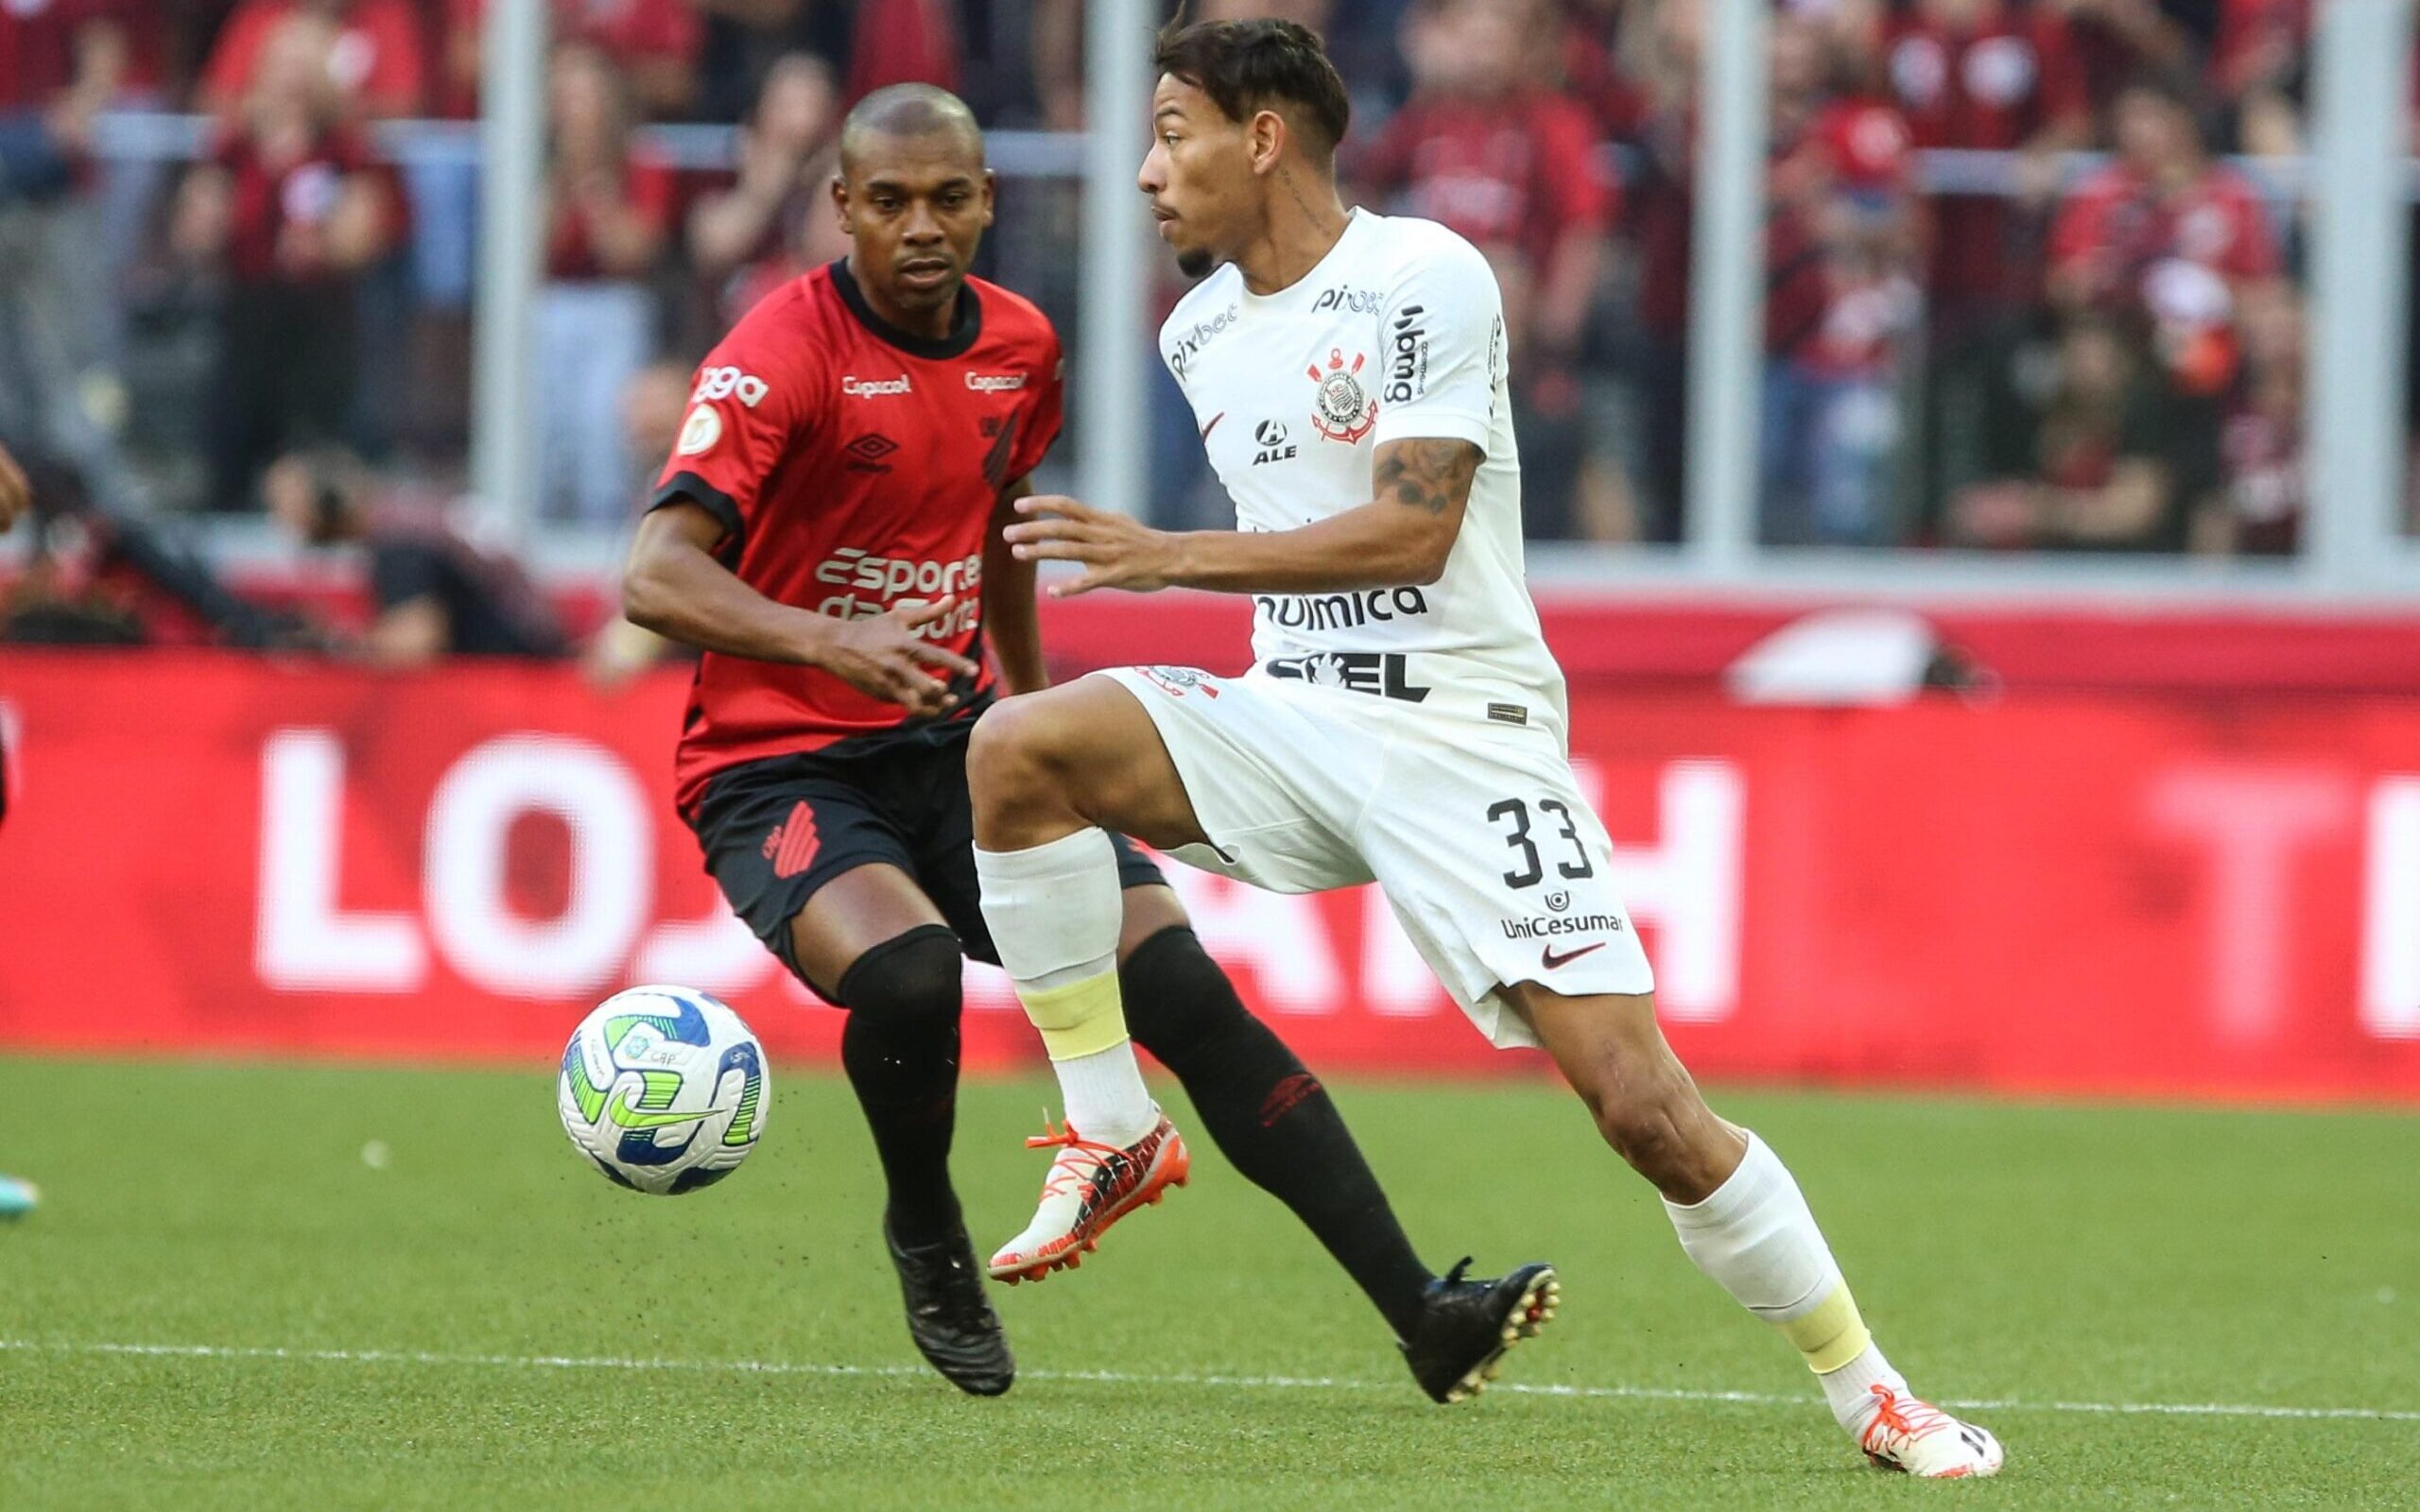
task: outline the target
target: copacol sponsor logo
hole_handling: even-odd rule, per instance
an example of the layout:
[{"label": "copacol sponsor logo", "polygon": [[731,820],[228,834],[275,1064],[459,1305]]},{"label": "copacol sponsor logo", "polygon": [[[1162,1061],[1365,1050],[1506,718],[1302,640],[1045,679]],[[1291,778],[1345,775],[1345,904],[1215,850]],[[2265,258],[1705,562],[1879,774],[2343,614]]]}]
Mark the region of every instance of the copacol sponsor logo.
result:
[{"label": "copacol sponsor logo", "polygon": [[1026,387],[1029,375],[1023,373],[1002,374],[988,374],[970,371],[964,375],[966,388],[972,391],[989,393],[1019,390]]},{"label": "copacol sponsor logo", "polygon": [[1254,433],[1257,449],[1252,460],[1253,466],[1293,459],[1298,455],[1299,447],[1289,440],[1288,429],[1283,423],[1273,421],[1264,421],[1258,424]]},{"label": "copacol sponsor logo", "polygon": [[1428,339],[1422,320],[1426,307],[1414,303],[1399,312],[1392,323],[1388,386],[1383,393],[1386,403],[1404,404],[1425,391],[1428,362]]},{"label": "copacol sponsor logo", "polygon": [[868,398],[904,395],[912,391],[909,378],[905,373],[891,379],[865,379],[850,375],[844,376],[840,390],[846,395]]}]

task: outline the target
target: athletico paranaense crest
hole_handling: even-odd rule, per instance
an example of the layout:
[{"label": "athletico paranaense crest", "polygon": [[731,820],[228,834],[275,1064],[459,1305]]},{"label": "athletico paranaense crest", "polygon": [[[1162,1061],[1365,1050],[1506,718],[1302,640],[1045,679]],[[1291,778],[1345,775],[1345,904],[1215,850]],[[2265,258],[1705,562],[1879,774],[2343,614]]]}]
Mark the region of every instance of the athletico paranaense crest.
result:
[{"label": "athletico paranaense crest", "polygon": [[1348,369],[1340,349],[1331,349],[1324,369],[1315,362],[1307,370],[1318,387],[1312,418],[1314,428],[1326,438],[1350,444],[1357,442],[1374,428],[1379,405],[1369,396],[1357,376],[1367,361],[1364,355],[1357,353]]}]

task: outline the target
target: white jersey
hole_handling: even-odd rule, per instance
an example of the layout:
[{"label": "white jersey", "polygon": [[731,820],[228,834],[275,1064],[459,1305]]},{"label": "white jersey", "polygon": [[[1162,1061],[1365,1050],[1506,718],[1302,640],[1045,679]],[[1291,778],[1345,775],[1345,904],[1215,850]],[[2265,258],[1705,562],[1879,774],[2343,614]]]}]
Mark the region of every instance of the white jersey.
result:
[{"label": "white jersey", "polygon": [[1260,673],[1418,701],[1445,692],[1432,709],[1486,707],[1504,721],[1564,727],[1564,684],[1525,585],[1518,466],[1507,384],[1506,335],[1498,284],[1481,253],[1462,237],[1429,220],[1379,215],[1360,208],[1318,266],[1292,285],[1266,297],[1250,293],[1235,265],[1223,266],[1180,301],[1162,330],[1162,353],[1190,403],[1208,455],[1246,531],[1281,531],[1315,523],[1372,501],[1374,453],[1381,444],[1409,438],[1466,439],[1484,451],[1458,538],[1437,583],[1328,594],[1256,594],[1253,650]]}]

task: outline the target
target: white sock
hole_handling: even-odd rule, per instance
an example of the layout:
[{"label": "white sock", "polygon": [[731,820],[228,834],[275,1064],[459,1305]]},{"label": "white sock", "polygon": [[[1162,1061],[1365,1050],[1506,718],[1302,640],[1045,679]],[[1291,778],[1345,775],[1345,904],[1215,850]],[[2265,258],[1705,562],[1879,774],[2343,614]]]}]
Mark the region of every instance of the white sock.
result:
[{"label": "white sock", "polygon": [[1879,1383],[1897,1394],[1907,1393],[1907,1381],[1893,1368],[1876,1345],[1869,1342],[1863,1351],[1842,1368],[1816,1376],[1838,1422],[1852,1435],[1861,1434],[1877,1408],[1872,1388]]},{"label": "white sock", "polygon": [[1038,847],[1013,851],[975,850],[984,915],[997,952],[1030,1019],[1041,1032],[1060,1083],[1068,1123],[1086,1139],[1121,1145],[1140,1140],[1159,1118],[1128,1039],[1115,968],[1123,908],[1115,850],[1106,832],[1091,827]]},{"label": "white sock", "polygon": [[1903,1391],[1905,1385],[1873,1344],[1843,1278],[1796,1182],[1771,1148],[1751,1132],[1740,1166],[1716,1192],[1695,1205],[1664,1204],[1685,1250],[1699,1268],[1751,1312],[1773,1325],[1805,1355],[1842,1426],[1857,1433],[1871,1408],[1870,1385],[1879,1383]]}]

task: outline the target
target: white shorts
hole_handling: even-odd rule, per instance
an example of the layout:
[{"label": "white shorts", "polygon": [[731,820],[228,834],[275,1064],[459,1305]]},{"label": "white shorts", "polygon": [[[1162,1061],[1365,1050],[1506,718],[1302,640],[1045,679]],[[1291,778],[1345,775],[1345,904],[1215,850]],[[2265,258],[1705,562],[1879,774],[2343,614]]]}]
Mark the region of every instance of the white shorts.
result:
[{"label": "white shorts", "polygon": [[1305,893],[1377,882],[1418,952],[1485,1038],[1499,1048],[1538,1043],[1499,988],[1532,981],[1566,996],[1651,992],[1652,971],[1613,884],[1609,835],[1579,792],[1559,734],[1424,709],[1397,700],[1257,674],[1227,679],[1188,668],[1132,667],[1101,671],[1132,691],[1157,726],[1210,843],[1174,850],[1187,864],[1277,892]]}]

